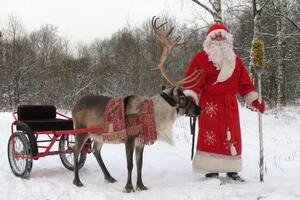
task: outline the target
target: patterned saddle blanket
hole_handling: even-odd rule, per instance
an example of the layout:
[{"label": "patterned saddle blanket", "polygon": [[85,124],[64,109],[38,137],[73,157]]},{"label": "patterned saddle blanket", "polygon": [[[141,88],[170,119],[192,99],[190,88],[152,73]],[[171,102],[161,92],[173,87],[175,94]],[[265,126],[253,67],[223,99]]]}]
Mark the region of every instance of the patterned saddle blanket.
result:
[{"label": "patterned saddle blanket", "polygon": [[143,103],[139,114],[132,117],[125,117],[125,111],[124,98],[114,98],[109,101],[106,106],[104,117],[104,131],[101,133],[103,137],[103,142],[109,142],[118,141],[126,139],[128,135],[139,135],[139,142],[143,144],[153,144],[157,140],[157,136],[155,123],[154,116],[153,102],[150,100],[148,100]]}]

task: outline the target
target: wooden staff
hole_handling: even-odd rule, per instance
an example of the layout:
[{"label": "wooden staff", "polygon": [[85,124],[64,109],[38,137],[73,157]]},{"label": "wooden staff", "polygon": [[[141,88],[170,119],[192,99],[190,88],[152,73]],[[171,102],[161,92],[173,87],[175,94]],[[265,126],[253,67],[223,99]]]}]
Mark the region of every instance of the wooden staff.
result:
[{"label": "wooden staff", "polygon": [[[263,179],[264,173],[264,155],[263,150],[264,152],[263,143],[263,137],[262,120],[262,115],[259,111],[258,113],[259,127],[259,135],[260,157],[259,161],[260,171],[260,181],[263,182],[264,178]],[[263,71],[263,69],[261,68],[257,69],[256,68],[256,72],[258,77],[258,100],[260,104],[262,102],[261,81],[261,75]]]},{"label": "wooden staff", "polygon": [[[261,76],[265,68],[265,58],[264,43],[263,39],[258,37],[253,39],[252,44],[251,62],[254,68],[257,75],[258,81],[258,100],[260,104],[262,101],[262,95],[261,80]],[[259,141],[260,151],[259,149],[260,155],[259,163],[260,173],[260,181],[263,182],[264,170],[264,156],[263,149],[264,151],[263,144],[263,139],[262,120],[262,115],[259,111],[258,113],[259,127]]]}]

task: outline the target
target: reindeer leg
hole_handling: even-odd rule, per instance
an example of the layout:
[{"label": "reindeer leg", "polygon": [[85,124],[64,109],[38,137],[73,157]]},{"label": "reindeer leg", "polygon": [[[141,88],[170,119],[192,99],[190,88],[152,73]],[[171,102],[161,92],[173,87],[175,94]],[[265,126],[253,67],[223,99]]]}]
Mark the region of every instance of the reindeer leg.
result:
[{"label": "reindeer leg", "polygon": [[138,144],[135,148],[136,161],[137,171],[137,177],[136,190],[139,191],[146,190],[149,189],[145,186],[144,185],[142,179],[142,171],[143,159],[143,155],[144,145],[140,144]]},{"label": "reindeer leg", "polygon": [[78,158],[81,151],[84,145],[87,138],[87,135],[83,135],[77,135],[76,138],[74,153],[74,177],[73,184],[74,184],[79,187],[83,186],[83,185],[79,178],[78,167]]},{"label": "reindeer leg", "polygon": [[103,143],[94,142],[93,149],[94,150],[93,153],[98,163],[101,168],[105,178],[105,180],[109,182],[109,183],[113,183],[117,181],[110,175],[110,174],[105,165],[101,156],[101,151],[103,144]]},{"label": "reindeer leg", "polygon": [[133,160],[134,144],[134,140],[135,138],[131,136],[128,136],[128,137],[125,141],[126,154],[127,162],[127,168],[128,172],[127,183],[124,188],[123,191],[129,193],[133,191],[134,193],[134,189],[132,185],[132,178]]}]

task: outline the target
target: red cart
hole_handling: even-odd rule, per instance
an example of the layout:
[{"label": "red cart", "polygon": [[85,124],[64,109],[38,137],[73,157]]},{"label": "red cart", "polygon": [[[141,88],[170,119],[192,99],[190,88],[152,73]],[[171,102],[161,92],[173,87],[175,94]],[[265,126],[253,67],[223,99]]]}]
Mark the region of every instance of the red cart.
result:
[{"label": "red cart", "polygon": [[[56,111],[56,107],[52,105],[22,105],[17,108],[17,112],[13,112],[14,121],[11,126],[11,135],[8,142],[8,158],[11,169],[14,174],[19,177],[25,178],[29,176],[32,169],[32,161],[50,155],[59,155],[62,163],[68,170],[74,170],[73,163],[74,163],[73,156],[73,147],[75,144],[75,134],[85,133],[93,130],[85,129],[81,129],[73,130],[73,123],[72,119]],[[91,152],[92,141],[88,140],[79,157],[79,169],[82,168],[86,160],[86,155]],[[58,142],[58,146],[54,144]]]}]

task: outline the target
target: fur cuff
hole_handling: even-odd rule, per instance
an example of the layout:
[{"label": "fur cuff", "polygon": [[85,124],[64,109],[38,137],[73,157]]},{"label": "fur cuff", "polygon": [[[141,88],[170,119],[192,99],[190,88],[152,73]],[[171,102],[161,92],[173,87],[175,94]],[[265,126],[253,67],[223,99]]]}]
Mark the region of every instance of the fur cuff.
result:
[{"label": "fur cuff", "polygon": [[243,97],[245,101],[247,104],[247,105],[251,106],[252,102],[257,99],[258,99],[258,93],[256,91],[252,91],[250,92],[245,95],[243,96],[245,97]]},{"label": "fur cuff", "polygon": [[187,96],[192,97],[197,105],[199,105],[199,100],[198,95],[195,91],[188,89],[184,90],[183,91],[184,95]]},{"label": "fur cuff", "polygon": [[205,173],[210,172],[210,173],[225,172],[240,172],[242,169],[242,159],[240,155],[236,156],[228,156],[211,153],[209,153],[201,151],[197,151],[193,161],[193,170],[197,172]]}]

